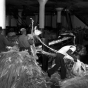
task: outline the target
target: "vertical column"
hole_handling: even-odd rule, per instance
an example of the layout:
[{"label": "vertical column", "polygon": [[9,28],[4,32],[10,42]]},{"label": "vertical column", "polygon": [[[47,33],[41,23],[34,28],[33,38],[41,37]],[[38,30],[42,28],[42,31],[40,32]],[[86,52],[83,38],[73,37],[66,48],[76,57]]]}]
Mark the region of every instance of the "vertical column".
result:
[{"label": "vertical column", "polygon": [[72,24],[71,19],[70,15],[71,17],[69,9],[65,9],[66,14],[67,24],[68,30],[71,30],[72,28]]},{"label": "vertical column", "polygon": [[[44,31],[45,21],[45,5],[48,0],[38,0],[39,2],[40,7],[39,8],[39,27],[42,32],[43,33],[41,37],[42,37],[42,41],[46,44],[47,44],[47,39],[45,37],[43,31],[44,33],[43,29]],[[48,59],[44,54],[42,57],[42,68],[45,72],[48,68]],[[46,47],[42,45],[43,50],[48,51]]]},{"label": "vertical column", "polygon": [[10,26],[10,16],[7,15],[6,18],[6,26]]},{"label": "vertical column", "polygon": [[62,24],[61,19],[61,13],[63,9],[64,8],[56,8],[57,12],[57,32],[58,34],[61,29]]},{"label": "vertical column", "polygon": [[35,24],[39,24],[38,21],[38,14],[35,13]]},{"label": "vertical column", "polygon": [[52,27],[52,12],[51,14],[51,29]]},{"label": "vertical column", "polygon": [[9,26],[11,26],[11,15],[7,17],[9,17]]},{"label": "vertical column", "polygon": [[39,8],[39,28],[43,31],[44,30],[45,22],[45,5],[48,0],[38,0],[39,2],[40,7]]},{"label": "vertical column", "polygon": [[56,15],[55,12],[52,16],[52,27],[55,28],[56,28],[56,22],[57,24],[56,19]]},{"label": "vertical column", "polygon": [[[5,7],[5,0],[0,0],[0,26],[3,28],[1,29],[5,29],[6,27],[5,21],[6,19],[6,15],[5,10],[6,12]],[[5,31],[3,30],[3,34]]]},{"label": "vertical column", "polygon": [[22,24],[22,10],[20,8],[18,11],[18,26],[21,26]]}]

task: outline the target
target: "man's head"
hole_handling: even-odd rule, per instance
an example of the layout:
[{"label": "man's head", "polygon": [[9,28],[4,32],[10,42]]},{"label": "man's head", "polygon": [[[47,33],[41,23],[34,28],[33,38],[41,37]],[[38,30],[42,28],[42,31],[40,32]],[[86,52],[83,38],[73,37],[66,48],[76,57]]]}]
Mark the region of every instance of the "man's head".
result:
[{"label": "man's head", "polygon": [[21,28],[20,30],[22,34],[26,34],[26,29],[25,28]]},{"label": "man's head", "polygon": [[82,50],[82,45],[76,45],[76,51],[78,52]]}]

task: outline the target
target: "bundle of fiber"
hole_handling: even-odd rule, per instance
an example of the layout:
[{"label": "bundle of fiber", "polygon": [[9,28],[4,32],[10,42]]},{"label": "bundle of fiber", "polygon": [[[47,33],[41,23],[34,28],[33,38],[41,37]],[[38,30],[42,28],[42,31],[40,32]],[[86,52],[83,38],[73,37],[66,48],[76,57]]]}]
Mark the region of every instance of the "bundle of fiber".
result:
[{"label": "bundle of fiber", "polygon": [[42,69],[41,69],[36,61],[35,57],[31,56],[33,55],[28,55],[30,54],[26,51],[21,51],[21,52],[14,50],[9,50],[11,51],[1,53],[0,60],[0,88],[50,88],[50,86],[46,84],[48,83],[46,82],[47,76],[43,73]]},{"label": "bundle of fiber", "polygon": [[77,62],[75,62],[72,69],[73,73],[77,76],[82,76],[86,75],[87,71],[86,70],[86,65],[84,63],[77,59]]},{"label": "bundle of fiber", "polygon": [[78,59],[77,60],[75,63],[73,60],[72,60],[68,58],[65,58],[64,60],[65,62],[67,73],[68,76],[66,77],[69,77],[73,75],[74,76],[82,76],[86,75],[87,71],[86,66],[86,64],[85,64]]},{"label": "bundle of fiber", "polygon": [[74,63],[72,60],[68,59],[64,59],[65,63],[66,71],[67,72],[66,75],[67,78],[72,78],[76,75],[74,75],[72,70]]},{"label": "bundle of fiber", "polygon": [[60,73],[59,75],[57,71],[56,73],[54,73],[51,77],[50,81],[53,85],[57,86],[61,85],[59,83],[60,80],[61,82]]},{"label": "bundle of fiber", "polygon": [[88,88],[88,75],[81,77],[75,77],[71,79],[66,80],[62,82],[61,88]]}]

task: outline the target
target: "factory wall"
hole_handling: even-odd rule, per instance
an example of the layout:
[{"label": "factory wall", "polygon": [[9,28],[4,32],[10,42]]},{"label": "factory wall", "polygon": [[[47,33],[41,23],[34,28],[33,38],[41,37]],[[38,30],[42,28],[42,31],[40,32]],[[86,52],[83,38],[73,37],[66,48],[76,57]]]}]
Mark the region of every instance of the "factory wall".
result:
[{"label": "factory wall", "polygon": [[[56,28],[56,25],[57,21],[56,23],[57,16],[55,15],[46,15],[45,18],[45,26],[49,27]],[[82,28],[88,28],[88,26],[87,26],[80,20],[74,15],[72,15],[71,18],[73,28],[81,27]],[[16,27],[18,23],[17,24],[18,20],[12,16],[6,16],[6,26],[15,26]],[[30,25],[31,21],[30,18],[33,18],[36,24],[37,22],[38,24],[38,15],[34,15],[36,16],[27,16],[25,20],[25,23],[28,25]],[[67,27],[67,23],[66,18],[65,16],[62,16],[62,26]]]}]

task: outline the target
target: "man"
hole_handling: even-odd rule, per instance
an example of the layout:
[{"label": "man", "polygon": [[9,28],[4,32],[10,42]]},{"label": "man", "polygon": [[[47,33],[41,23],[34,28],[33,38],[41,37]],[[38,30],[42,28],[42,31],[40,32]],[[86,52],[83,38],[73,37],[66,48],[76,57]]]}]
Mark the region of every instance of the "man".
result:
[{"label": "man", "polygon": [[[25,50],[26,48],[31,55],[31,49],[30,45],[34,44],[33,43],[33,39],[31,35],[32,34],[27,35],[26,30],[25,28],[21,28],[21,30],[20,30],[22,35],[19,36],[18,41],[20,49],[21,50]],[[30,35],[30,36],[29,37],[29,35]]]},{"label": "man", "polygon": [[14,43],[9,42],[6,37],[2,34],[2,27],[0,27],[0,53],[3,52],[7,51],[6,45],[7,46],[14,46]]},{"label": "man", "polygon": [[58,51],[55,58],[55,64],[52,68],[47,71],[49,76],[50,76],[59,70],[57,69],[61,69],[60,70],[61,79],[65,79],[66,77],[66,70],[64,60],[65,57],[69,57],[70,59],[74,59],[74,61],[78,61],[77,60],[74,56],[75,55],[72,55],[75,50],[76,50],[76,46],[72,45],[68,45],[63,47],[59,50]]},{"label": "man", "polygon": [[19,36],[18,40],[19,46],[21,50],[27,49],[31,46],[30,45],[28,41],[26,33],[26,29],[25,28],[21,28],[21,30],[20,30],[22,35]]}]

